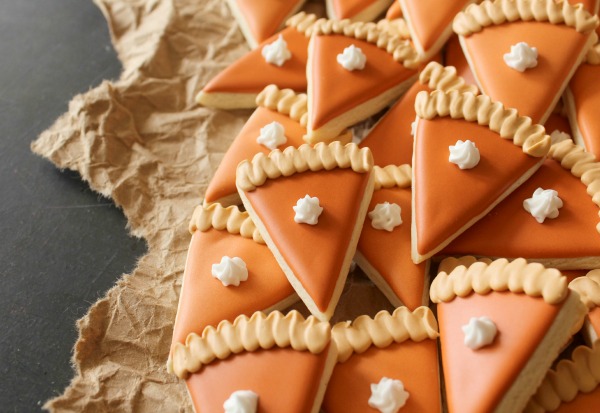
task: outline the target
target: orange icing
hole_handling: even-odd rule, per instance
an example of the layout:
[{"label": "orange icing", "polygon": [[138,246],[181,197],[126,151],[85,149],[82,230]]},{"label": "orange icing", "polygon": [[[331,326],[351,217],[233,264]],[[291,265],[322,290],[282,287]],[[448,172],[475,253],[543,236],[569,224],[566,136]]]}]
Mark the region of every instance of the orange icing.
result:
[{"label": "orange icing", "polygon": [[[423,255],[433,250],[457,232],[472,219],[482,213],[515,182],[541,160],[522,153],[522,149],[509,140],[504,139],[488,128],[469,121],[438,117],[431,120],[419,119],[415,144],[413,192],[415,205],[414,216],[417,234],[417,250]],[[475,168],[468,170],[460,170],[458,166],[448,161],[450,145],[454,145],[458,139],[469,139],[475,143],[480,152],[481,160]]]},{"label": "orange icing", "polygon": [[369,6],[373,4],[377,0],[331,0],[332,5],[335,13],[335,18],[339,20],[346,19],[350,19],[357,15]]},{"label": "orange icing", "polygon": [[400,343],[394,343],[385,348],[372,347],[362,354],[354,354],[348,361],[336,365],[328,386],[323,405],[323,410],[327,413],[360,413],[377,411],[368,406],[368,400],[371,395],[370,384],[379,382],[384,377],[401,380],[409,396],[405,406],[401,408],[401,413],[420,413],[424,412],[433,413],[441,411],[437,349],[437,341],[427,339],[419,343],[411,341]]},{"label": "orange icing", "polygon": [[401,208],[401,215],[403,223],[391,232],[376,229],[372,227],[370,218],[366,218],[357,249],[381,275],[392,290],[404,305],[413,310],[423,304],[426,264],[413,264],[411,257],[411,193],[410,188],[394,188],[376,190],[369,206],[369,212],[379,203],[388,202],[398,204]]},{"label": "orange icing", "polygon": [[306,129],[302,127],[299,123],[280,113],[261,107],[255,110],[233,142],[231,146],[227,151],[215,173],[206,191],[205,197],[205,201],[210,203],[237,192],[235,183],[236,179],[236,167],[242,160],[250,159],[257,153],[261,152],[268,154],[271,150],[262,144],[258,144],[256,140],[260,134],[260,129],[266,125],[275,121],[281,123],[285,130],[285,135],[288,140],[280,149],[284,147],[293,146],[297,147],[305,143],[302,138],[306,133]]},{"label": "orange icing", "polygon": [[306,75],[306,65],[308,58],[307,50],[309,41],[304,34],[289,26],[280,32],[286,42],[292,56],[290,60],[286,61],[282,67],[267,63],[261,53],[263,44],[274,42],[280,34],[278,34],[268,39],[256,49],[251,51],[236,61],[216,76],[203,88],[203,92],[210,93],[260,93],[268,84],[276,84],[280,89],[289,88],[299,92],[306,91],[307,86]]},{"label": "orange icing", "polygon": [[[492,292],[486,295],[472,294],[463,298],[458,297],[451,301],[439,304],[437,308],[441,339],[441,347],[448,408],[449,412],[489,413],[493,411],[519,374],[552,324],[562,306],[547,304],[543,299],[531,297],[525,294],[516,294],[508,292]],[[464,345],[464,334],[461,327],[468,324],[470,318],[484,316],[491,318],[498,328],[498,334],[492,344],[475,351]]]},{"label": "orange icing", "polygon": [[599,337],[600,335],[600,307],[595,307],[594,309],[590,310],[588,314],[588,318],[592,327],[593,327]]},{"label": "orange icing", "polygon": [[598,108],[600,108],[600,65],[592,65],[584,63],[578,69],[569,84],[569,89],[573,97],[576,123],[586,148],[591,153],[600,159],[600,119],[598,115]]},{"label": "orange icing", "polygon": [[[416,71],[408,69],[401,63],[395,61],[392,55],[385,50],[363,40],[341,35],[319,35],[313,37],[310,46],[312,65],[307,70],[311,71],[311,84],[309,94],[309,118],[309,122],[313,130],[317,129],[346,112],[378,96],[388,90],[408,80],[415,75]],[[352,44],[360,48],[366,56],[366,67],[362,70],[347,71],[337,62],[337,55],[342,53],[344,49]]]},{"label": "orange icing", "polygon": [[[200,334],[207,325],[216,326],[222,319],[232,322],[240,314],[250,315],[256,311],[268,309],[293,295],[294,291],[266,245],[257,243],[251,239],[231,234],[224,230],[209,229],[207,232],[197,231],[193,233],[188,253],[181,296],[173,336],[173,344],[177,342],[184,343],[188,334],[194,332]],[[246,263],[248,271],[248,280],[241,282],[239,286],[225,286],[211,274],[212,264],[219,263],[223,256],[239,257]]]},{"label": "orange icing", "polygon": [[319,354],[313,354],[307,351],[296,351],[290,348],[275,348],[268,350],[260,350],[253,352],[243,352],[223,360],[215,361],[204,367],[200,373],[191,375],[186,381],[189,392],[197,412],[223,412],[223,404],[235,390],[251,390],[259,395],[257,413],[271,413],[275,412],[298,413],[311,413],[324,370],[328,351],[326,350]]},{"label": "orange icing", "polygon": [[387,11],[385,18],[389,20],[393,20],[402,17],[402,11],[398,0],[394,0],[394,1]]},{"label": "orange icing", "polygon": [[[502,102],[505,106],[517,109],[520,115],[531,117],[534,123],[543,123],[548,112],[561,94],[577,63],[579,57],[591,34],[580,34],[575,29],[562,24],[554,24],[532,21],[526,22],[518,21],[516,22],[485,27],[481,32],[462,38],[463,46],[470,57],[471,67],[479,81],[479,85],[483,93],[489,95],[493,100]],[[519,42],[525,42],[529,45],[538,49],[538,66],[521,73],[511,68],[504,62],[503,55],[510,51],[511,46]],[[530,96],[535,96],[535,99],[523,99],[523,90]]]},{"label": "orange icing", "polygon": [[261,43],[277,32],[287,18],[302,1],[296,0],[235,0],[238,8],[244,17],[249,29],[257,43]]},{"label": "orange icing", "polygon": [[456,35],[452,35],[446,44],[445,63],[448,66],[454,66],[457,70],[457,74],[463,78],[469,84],[478,85],[465,57],[459,41],[459,37]]},{"label": "orange icing", "polygon": [[558,409],[553,412],[556,413],[591,413],[595,411],[600,404],[600,386],[590,393],[579,393],[573,401],[566,403],[561,404]]},{"label": "orange icing", "polygon": [[[348,276],[340,273],[346,252],[351,244],[351,239],[363,197],[372,195],[364,193],[370,177],[368,173],[357,173],[350,169],[335,168],[329,171],[309,171],[275,179],[270,179],[253,191],[244,192],[254,211],[266,228],[276,247],[291,270],[320,310],[324,312],[330,304],[338,278]],[[316,225],[300,224],[295,222],[293,206],[306,195],[319,198],[320,206],[324,209]]]},{"label": "orange icing", "polygon": [[[535,175],[518,188],[487,215],[450,244],[443,252],[450,254],[470,254],[497,257],[518,258],[573,258],[595,256],[600,256],[600,235],[596,228],[598,208],[587,193],[586,186],[569,171],[562,168],[558,162],[548,158]],[[564,205],[559,210],[559,216],[555,219],[547,219],[540,225],[523,207],[523,201],[531,196],[538,187],[556,190]]]},{"label": "orange icing", "polygon": [[556,113],[552,113],[547,120],[544,125],[547,134],[550,134],[556,130],[569,134],[572,138],[572,131],[569,122],[567,118]]}]

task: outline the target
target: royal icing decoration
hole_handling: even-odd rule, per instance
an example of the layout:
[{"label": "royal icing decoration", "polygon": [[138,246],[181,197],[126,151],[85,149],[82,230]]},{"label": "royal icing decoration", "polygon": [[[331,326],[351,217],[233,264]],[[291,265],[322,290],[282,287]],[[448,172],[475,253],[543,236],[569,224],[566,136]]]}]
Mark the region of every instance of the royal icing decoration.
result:
[{"label": "royal icing decoration", "polygon": [[559,213],[559,208],[563,207],[563,202],[558,196],[557,191],[549,189],[545,190],[541,188],[537,188],[534,192],[532,198],[526,199],[523,203],[524,209],[532,215],[536,219],[538,223],[543,223],[546,218],[554,219],[558,217]]},{"label": "royal icing decoration", "polygon": [[282,35],[278,35],[280,36],[273,42],[264,46],[262,50],[262,55],[267,63],[269,63],[281,67],[287,60],[291,59],[291,53],[287,47],[287,42],[283,39]]},{"label": "royal icing decoration", "polygon": [[366,57],[362,50],[354,45],[350,45],[344,49],[343,53],[337,55],[337,62],[345,69],[349,71],[360,70],[364,69],[366,62]]},{"label": "royal icing decoration", "polygon": [[449,157],[449,162],[453,163],[459,166],[460,169],[471,169],[478,165],[480,159],[480,155],[479,151],[476,146],[472,141],[468,140],[464,141],[458,140],[455,145],[449,147],[450,154]]},{"label": "royal icing decoration", "polygon": [[538,50],[534,47],[530,47],[526,42],[519,42],[511,47],[510,53],[504,54],[504,62],[510,67],[520,72],[524,72],[527,69],[533,68],[537,66]]},{"label": "royal icing decoration", "polygon": [[373,408],[378,410],[382,413],[397,413],[405,404],[410,395],[404,388],[402,381],[383,377],[378,384],[371,384],[371,395],[368,401],[368,405]]},{"label": "royal icing decoration", "polygon": [[223,256],[219,264],[213,264],[211,272],[214,278],[216,278],[222,282],[225,287],[230,285],[239,286],[240,282],[248,280],[248,272],[246,264],[240,257],[233,257]]},{"label": "royal icing decoration", "polygon": [[248,390],[239,390],[232,393],[230,397],[224,402],[223,407],[225,413],[256,413],[257,409],[258,399],[258,395],[252,391]]},{"label": "royal icing decoration", "polygon": [[287,142],[287,139],[285,135],[285,130],[282,124],[278,122],[274,121],[266,125],[260,129],[260,134],[257,139],[257,143],[258,143],[272,150],[273,150]]},{"label": "royal icing decoration", "polygon": [[310,197],[309,195],[305,195],[305,197],[298,200],[296,205],[292,208],[295,212],[294,221],[298,223],[303,223],[311,225],[317,225],[319,217],[323,211],[323,209],[319,204],[319,199],[316,197]]},{"label": "royal icing decoration", "polygon": [[416,120],[411,123],[411,136],[413,136],[414,137],[416,133],[417,122]]},{"label": "royal icing decoration", "polygon": [[551,141],[553,145],[560,142],[571,139],[570,135],[564,132],[558,130],[554,130],[550,135]]},{"label": "royal icing decoration", "polygon": [[494,322],[489,317],[472,317],[467,325],[461,326],[465,336],[464,339],[464,344],[474,351],[491,344],[494,340],[497,334],[497,328]]},{"label": "royal icing decoration", "polygon": [[386,202],[375,205],[375,207],[368,215],[372,221],[371,223],[372,227],[378,230],[385,230],[389,232],[393,231],[394,228],[402,224],[401,213],[401,208],[398,204]]}]

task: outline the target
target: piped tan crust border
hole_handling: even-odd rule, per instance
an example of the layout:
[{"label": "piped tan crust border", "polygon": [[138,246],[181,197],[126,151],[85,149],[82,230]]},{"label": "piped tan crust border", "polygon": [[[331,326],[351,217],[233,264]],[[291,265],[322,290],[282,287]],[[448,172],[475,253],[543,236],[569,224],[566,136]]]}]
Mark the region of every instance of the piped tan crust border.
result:
[{"label": "piped tan crust border", "polygon": [[600,341],[597,341],[592,347],[582,346],[577,347],[573,352],[571,359],[560,361],[555,369],[549,370],[541,385],[526,407],[523,413],[534,413],[553,412],[563,403],[567,403],[575,399],[579,393],[588,393],[594,391],[600,384]]},{"label": "piped tan crust border", "polygon": [[412,312],[406,307],[399,307],[391,314],[386,311],[381,311],[372,318],[366,315],[358,317],[352,322],[348,321],[337,323],[332,329],[332,338],[338,350],[338,362],[345,362],[355,353],[359,354],[365,352],[373,345],[379,348],[384,348],[394,343],[401,343],[408,340],[418,342],[428,339],[435,339],[439,336],[438,325],[433,313],[428,307],[422,306]]},{"label": "piped tan crust border", "polygon": [[575,291],[579,294],[581,301],[586,305],[589,310],[600,306],[600,269],[589,271],[585,276],[576,278],[569,284],[569,288]]},{"label": "piped tan crust border", "polygon": [[263,107],[275,111],[290,117],[293,120],[297,122],[306,129],[308,115],[307,112],[307,95],[303,93],[297,94],[291,89],[279,89],[276,85],[272,84],[265,87],[258,95],[256,99],[256,106]]},{"label": "piped tan crust border", "polygon": [[244,315],[238,316],[233,323],[225,320],[219,323],[218,327],[209,326],[204,329],[201,336],[194,333],[188,335],[184,344],[180,343],[175,344],[172,351],[173,359],[172,368],[174,373],[180,378],[185,379],[191,374],[198,372],[201,368],[216,359],[226,359],[232,354],[236,354],[246,351],[252,352],[261,349],[267,350],[275,346],[282,348],[290,347],[297,351],[309,351],[314,354],[319,354],[327,347],[331,338],[331,329],[329,323],[320,321],[312,316],[304,319],[298,311],[292,311],[285,315],[280,312],[276,311],[266,315],[261,312],[256,312],[249,318]]},{"label": "piped tan crust border", "polygon": [[350,168],[358,173],[365,173],[371,171],[373,164],[373,156],[368,148],[359,148],[354,142],[345,145],[336,141],[329,144],[319,143],[313,147],[307,144],[302,145],[298,148],[288,147],[283,150],[273,150],[267,155],[259,152],[251,161],[245,160],[238,165],[236,175],[236,183],[238,190],[247,191],[252,191],[265,183],[267,179],[275,179],[282,176],[288,176],[307,171],[330,170],[336,168]]},{"label": "piped tan crust border", "polygon": [[389,165],[384,167],[376,166],[373,167],[374,179],[374,189],[377,190],[383,188],[406,188],[411,186],[412,180],[412,167],[408,164],[401,165]]},{"label": "piped tan crust border", "polygon": [[219,230],[224,230],[235,235],[240,235],[245,238],[253,239],[256,242],[264,244],[264,241],[248,213],[240,211],[237,206],[224,207],[220,204],[198,205],[194,211],[188,227],[191,234],[198,230],[204,232],[212,228]]},{"label": "piped tan crust border", "polygon": [[452,66],[444,66],[437,62],[432,61],[422,70],[419,76],[419,80],[423,85],[427,85],[430,89],[436,90],[440,90],[444,92],[457,91],[461,93],[471,93],[475,95],[479,94],[479,89],[474,85],[468,85],[462,77],[458,76],[456,68]]},{"label": "piped tan crust border", "polygon": [[[580,178],[581,182],[587,187],[587,192],[591,197],[592,201],[600,208],[600,164],[593,155],[585,151],[583,147],[574,144],[572,140],[569,139],[555,144],[550,149],[549,156],[561,164],[562,167],[570,171],[576,177]],[[600,223],[598,223],[595,228],[600,232]]]},{"label": "piped tan crust border", "polygon": [[598,25],[598,17],[589,13],[581,4],[572,5],[566,1],[544,0],[500,0],[490,1],[486,0],[479,4],[473,4],[469,6],[462,12],[458,13],[453,22],[453,31],[462,36],[467,36],[479,32],[488,26],[502,24],[506,22],[513,22],[518,20],[529,21],[548,22],[554,24],[564,24],[573,28],[578,32],[586,34],[594,30]]},{"label": "piped tan crust border", "polygon": [[417,116],[422,119],[432,119],[436,117],[450,116],[454,119],[463,119],[486,126],[491,130],[499,134],[502,138],[512,140],[515,145],[522,147],[524,153],[534,157],[543,157],[547,155],[551,145],[551,138],[546,134],[543,125],[533,124],[531,118],[518,115],[516,109],[507,109],[499,102],[495,102],[487,95],[475,95],[471,93],[461,93],[457,91],[444,92],[437,90],[430,93],[422,91],[417,94],[415,108]]},{"label": "piped tan crust border", "polygon": [[409,40],[404,39],[398,35],[391,31],[386,30],[375,23],[369,22],[353,22],[349,19],[341,20],[333,20],[324,18],[316,19],[316,16],[299,13],[288,20],[288,26],[294,27],[299,31],[305,33],[305,36],[338,34],[365,41],[385,50],[392,55],[395,61],[402,64],[409,69],[416,69],[420,62],[416,51]]},{"label": "piped tan crust border", "polygon": [[568,295],[567,279],[557,269],[547,269],[539,263],[528,263],[523,257],[510,262],[506,259],[499,259],[488,263],[481,261],[472,262],[468,267],[460,264],[449,273],[441,271],[434,280],[430,289],[430,298],[435,303],[447,302],[451,301],[456,297],[464,297],[469,295],[473,292],[484,295],[492,291],[500,292],[509,291],[516,293],[523,293],[533,297],[542,297],[548,304],[557,304],[563,301]]},{"label": "piped tan crust border", "polygon": [[376,23],[378,28],[379,29],[388,33],[393,36],[397,36],[403,39],[411,39],[409,28],[404,18],[398,18],[393,20],[383,19]]}]

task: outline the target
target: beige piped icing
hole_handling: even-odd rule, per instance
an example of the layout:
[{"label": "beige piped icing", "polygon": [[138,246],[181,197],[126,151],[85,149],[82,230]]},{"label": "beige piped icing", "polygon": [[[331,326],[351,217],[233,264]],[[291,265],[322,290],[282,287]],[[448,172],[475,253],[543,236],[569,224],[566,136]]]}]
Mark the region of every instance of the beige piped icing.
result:
[{"label": "beige piped icing", "polygon": [[479,4],[472,4],[456,16],[453,23],[453,31],[460,35],[467,36],[479,32],[485,27],[519,20],[528,21],[549,22],[553,24],[564,24],[573,28],[579,33],[588,33],[594,30],[598,25],[598,17],[585,10],[582,4],[571,5],[568,1],[559,2],[554,0],[502,0],[490,1],[486,0]]},{"label": "beige piped icing", "polygon": [[499,102],[494,102],[489,96],[453,91],[448,92],[436,91],[429,93],[422,91],[416,96],[415,109],[418,117],[424,119],[431,119],[438,116],[442,117],[449,116],[455,119],[463,119],[485,125],[505,139],[511,139],[515,145],[522,147],[524,153],[534,157],[543,157],[547,155],[551,144],[551,138],[546,134],[543,125],[534,124],[529,117],[519,116],[515,109],[507,109]]},{"label": "beige piped icing", "polygon": [[498,259],[488,264],[484,262],[474,262],[468,268],[462,265],[455,268],[449,273],[440,272],[431,285],[430,294],[431,300],[436,303],[452,301],[456,297],[464,297],[474,292],[478,294],[486,294],[492,291],[501,292],[509,290],[514,293],[524,293],[533,297],[542,297],[548,304],[556,304],[562,302],[568,295],[567,280],[557,269],[547,269],[538,263],[529,263],[524,259],[520,258],[510,262],[505,259]]},{"label": "beige piped icing", "polygon": [[252,191],[265,183],[267,179],[275,179],[281,176],[288,176],[307,171],[330,170],[334,168],[350,168],[356,172],[363,173],[371,171],[373,164],[373,156],[368,148],[359,148],[354,142],[345,145],[337,141],[328,144],[320,143],[313,147],[307,144],[303,145],[298,148],[290,147],[283,150],[275,150],[266,155],[260,152],[250,161],[246,160],[238,164],[236,182],[238,188],[245,191]]},{"label": "beige piped icing", "polygon": [[556,368],[549,371],[535,394],[530,400],[524,412],[527,413],[534,413],[553,412],[563,403],[567,403],[575,399],[578,393],[588,393],[595,390],[600,384],[600,341],[597,341],[592,347],[582,346],[577,347],[573,352],[571,359],[567,360],[561,360],[558,364]]},{"label": "beige piped icing", "polygon": [[598,43],[591,47],[588,52],[585,59],[585,63],[592,65],[600,65],[600,43]]},{"label": "beige piped icing", "polygon": [[308,118],[307,111],[307,95],[303,93],[296,94],[292,89],[279,89],[276,85],[272,84],[265,87],[258,95],[256,99],[257,106],[264,107],[288,116],[293,120],[299,122],[301,126],[306,127]]},{"label": "beige piped icing", "polygon": [[434,61],[432,61],[422,70],[419,76],[419,80],[421,84],[426,85],[433,90],[440,90],[446,92],[455,90],[461,93],[465,93],[480,94],[476,85],[468,85],[462,77],[458,76],[456,68],[451,66],[446,67]]},{"label": "beige piped icing", "polygon": [[590,310],[596,307],[600,307],[600,269],[589,271],[585,276],[576,278],[569,284],[569,288],[575,291],[579,294],[581,300]]},{"label": "beige piped icing", "polygon": [[[570,139],[553,144],[548,155],[561,164],[563,168],[570,170],[573,175],[579,178],[587,188],[587,192],[591,197],[593,202],[600,207],[600,164],[593,155],[585,151],[585,149],[575,144]],[[600,223],[596,225],[596,229],[600,232]]]},{"label": "beige piped icing", "polygon": [[311,14],[303,12],[300,12],[295,15],[289,18],[286,22],[286,26],[295,28],[299,32],[304,33],[308,36],[310,36],[312,26],[318,21],[328,20],[324,18],[318,18],[315,14]]},{"label": "beige piped icing", "polygon": [[337,323],[332,329],[332,338],[336,345],[338,352],[338,362],[345,362],[355,353],[363,353],[373,345],[379,348],[384,348],[395,342],[399,343],[409,340],[418,342],[427,339],[436,339],[439,335],[437,321],[429,308],[421,306],[412,312],[406,307],[399,307],[391,314],[386,311],[381,311],[372,318],[366,316],[360,316],[352,322],[348,321]]},{"label": "beige piped icing", "polygon": [[409,39],[411,38],[409,30],[405,20],[401,18],[391,20],[385,19],[380,20],[377,24],[378,29],[387,32],[392,35],[400,37],[404,39]]},{"label": "beige piped icing", "polygon": [[374,186],[375,190],[383,188],[391,188],[395,187],[402,188],[406,188],[411,186],[412,178],[412,170],[411,165],[405,164],[403,165],[389,165],[384,167],[374,166],[373,171],[375,177],[374,180],[375,181]]},{"label": "beige piped icing", "polygon": [[319,321],[313,316],[304,319],[300,313],[294,310],[285,315],[277,311],[271,313],[267,315],[261,312],[256,312],[249,318],[244,315],[238,316],[233,323],[223,320],[216,328],[209,326],[204,329],[201,336],[195,333],[188,334],[185,344],[177,343],[174,347],[172,353],[172,370],[179,377],[185,379],[190,374],[198,372],[202,367],[216,359],[225,359],[231,355],[247,351],[251,352],[261,349],[267,350],[275,346],[282,348],[290,347],[297,351],[308,351],[314,354],[320,354],[330,342],[331,330],[329,323]]},{"label": "beige piped icing", "polygon": [[237,206],[230,206],[225,208],[220,204],[217,203],[213,204],[196,206],[189,224],[189,230],[192,234],[197,230],[204,232],[212,228],[219,230],[225,230],[232,234],[238,234],[245,238],[253,239],[256,242],[264,244],[263,239],[247,212],[240,211]]}]

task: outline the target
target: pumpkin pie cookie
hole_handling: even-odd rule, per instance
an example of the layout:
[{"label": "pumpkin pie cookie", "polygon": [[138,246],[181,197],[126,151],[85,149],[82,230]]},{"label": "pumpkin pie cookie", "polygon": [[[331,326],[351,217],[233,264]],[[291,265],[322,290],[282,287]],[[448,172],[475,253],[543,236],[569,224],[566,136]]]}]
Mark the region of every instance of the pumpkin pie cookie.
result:
[{"label": "pumpkin pie cookie", "polygon": [[[562,94],[570,79],[589,49],[598,40],[595,31],[599,18],[585,10],[581,4],[573,5],[565,1],[545,0],[527,0],[523,1],[505,0],[486,1],[479,4],[472,4],[456,16],[453,25],[454,31],[459,35],[463,50],[482,92],[509,107],[516,108],[521,115],[531,117],[535,123],[544,123]],[[527,91],[528,98],[524,98],[523,91]]]},{"label": "pumpkin pie cookie", "polygon": [[432,284],[430,294],[432,301],[436,303],[440,334],[442,359],[448,411],[462,413],[521,412],[544,378],[545,373],[557,357],[563,345],[570,339],[572,331],[582,323],[586,310],[577,293],[568,289],[566,279],[557,269],[545,269],[541,264],[528,264],[523,258],[510,262],[505,259],[490,262],[475,262],[471,257],[462,264],[454,259],[454,264],[460,264],[448,273],[446,263]]},{"label": "pumpkin pie cookie", "polygon": [[398,0],[394,0],[393,2],[387,10],[385,18],[389,20],[392,20],[397,19],[402,17],[402,10],[400,6],[400,4]]},{"label": "pumpkin pie cookie", "polygon": [[445,67],[436,62],[431,62],[419,73],[419,78],[399,100],[381,119],[366,136],[364,140],[360,143],[360,147],[367,147],[372,151],[375,163],[380,166],[412,164],[413,140],[412,131],[416,116],[414,105],[417,94],[422,91],[430,92],[434,90],[440,90],[447,92],[454,90],[465,92],[478,93],[477,87],[473,85],[466,85],[464,80],[459,76],[453,67]]},{"label": "pumpkin pie cookie", "polygon": [[580,295],[581,299],[588,309],[588,314],[585,321],[583,333],[586,340],[590,345],[595,342],[600,338],[600,268],[589,272],[585,276],[577,278],[570,283],[569,287]]},{"label": "pumpkin pie cookie", "polygon": [[445,65],[455,67],[458,75],[464,79],[466,84],[471,85],[477,85],[477,82],[471,70],[461,47],[459,39],[457,35],[453,34],[449,39],[445,46],[444,61]]},{"label": "pumpkin pie cookie", "polygon": [[366,316],[360,316],[351,323],[349,321],[336,324],[332,329],[332,338],[338,349],[338,363],[335,368],[328,386],[322,409],[326,413],[400,412],[405,413],[432,413],[441,412],[440,382],[439,375],[437,343],[438,332],[437,323],[430,309],[426,307],[419,307],[413,313],[405,307],[399,307],[391,314],[386,311],[381,311],[373,318]]},{"label": "pumpkin pie cookie", "polygon": [[292,285],[312,314],[323,320],[330,320],[343,288],[373,192],[372,155],[368,149],[360,149],[354,144],[343,145],[339,141],[329,144],[303,145],[298,148],[288,147],[284,151],[274,150],[268,156],[261,152],[252,159],[239,163],[236,184],[244,205]]},{"label": "pumpkin pie cookie", "polygon": [[519,116],[515,109],[506,109],[501,103],[493,101],[487,96],[468,93],[435,91],[430,94],[421,91],[417,96],[415,104],[417,119],[413,159],[413,200],[412,229],[413,261],[419,263],[439,252],[453,240],[487,214],[506,197],[530,177],[542,164],[552,142],[542,126],[533,124],[530,118]]},{"label": "pumpkin pie cookie", "polygon": [[596,413],[600,405],[600,341],[590,346],[579,346],[573,352],[570,358],[561,360],[556,367],[548,371],[540,387],[528,403],[524,413],[543,413],[547,412],[562,413]]},{"label": "pumpkin pie cookie", "polygon": [[187,336],[184,344],[178,343],[173,347],[172,370],[177,376],[185,381],[196,412],[231,412],[276,413],[318,413],[329,378],[337,359],[336,347],[331,341],[331,329],[329,323],[317,321],[313,316],[305,320],[298,312],[293,311],[285,315],[276,311],[268,315],[258,312],[249,317],[241,315],[232,323],[224,320],[216,327],[210,326],[204,329],[201,335],[193,333]]},{"label": "pumpkin pie cookie", "polygon": [[327,15],[330,19],[337,20],[349,19],[353,21],[369,22],[374,20],[385,11],[392,4],[393,0],[325,0]]}]

